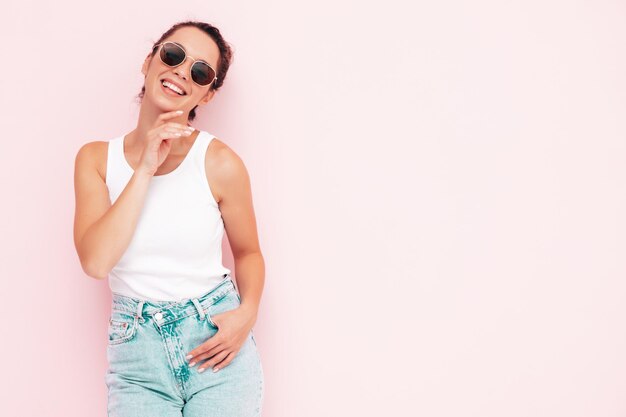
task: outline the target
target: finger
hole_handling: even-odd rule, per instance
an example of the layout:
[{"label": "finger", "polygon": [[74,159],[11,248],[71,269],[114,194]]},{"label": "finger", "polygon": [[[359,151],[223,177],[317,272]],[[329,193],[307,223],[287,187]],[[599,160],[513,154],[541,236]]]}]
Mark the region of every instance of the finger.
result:
[{"label": "finger", "polygon": [[176,126],[164,126],[163,129],[165,131],[175,133],[180,133],[183,135],[187,135],[187,136],[192,134],[194,130],[193,129],[183,128]]},{"label": "finger", "polygon": [[222,341],[219,336],[219,332],[201,344],[192,350],[186,355],[185,359],[192,361],[196,361],[196,357],[198,357],[206,352],[208,352],[215,348],[216,346],[220,345]]},{"label": "finger", "polygon": [[216,372],[222,369],[230,364],[236,355],[236,351],[231,351],[226,357],[225,359],[218,363],[213,367],[213,372]]},{"label": "finger", "polygon": [[191,126],[189,126],[184,124],[173,122],[167,122],[163,125],[166,126],[177,127],[183,129],[193,130],[195,129]]},{"label": "finger", "polygon": [[158,137],[163,140],[166,139],[175,139],[181,137],[182,135],[181,133],[169,132],[165,131],[161,131],[160,133],[159,131]]},{"label": "finger", "polygon": [[227,350],[223,350],[212,358],[208,360],[198,367],[198,372],[202,372],[211,367],[215,364],[220,362],[226,358],[230,353],[231,352]]},{"label": "finger", "polygon": [[228,347],[224,344],[218,344],[196,355],[189,360],[189,366],[193,366],[197,363],[212,357]]},{"label": "finger", "polygon": [[177,110],[175,111],[174,111],[162,113],[157,117],[156,122],[157,125],[163,124],[166,120],[168,120],[172,118],[181,116],[184,112],[183,110]]},{"label": "finger", "polygon": [[182,130],[178,129],[172,129],[168,130],[164,130],[162,133],[168,136],[172,136],[178,138],[184,136],[188,137],[192,135],[192,132]]}]

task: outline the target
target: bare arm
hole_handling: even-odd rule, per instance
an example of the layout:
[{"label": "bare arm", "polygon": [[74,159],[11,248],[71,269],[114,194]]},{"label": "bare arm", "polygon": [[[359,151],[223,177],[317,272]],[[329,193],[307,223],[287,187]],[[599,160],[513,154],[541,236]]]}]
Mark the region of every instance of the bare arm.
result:
[{"label": "bare arm", "polygon": [[105,145],[101,142],[92,142],[81,147],[75,159],[75,174],[74,178],[76,202],[74,228],[74,242],[83,269],[88,275],[97,279],[105,279],[111,269],[115,266],[126,250],[135,232],[139,216],[143,207],[151,178],[168,155],[172,145],[171,141],[184,135],[190,135],[193,129],[185,125],[166,120],[181,116],[183,110],[161,113],[156,119],[152,128],[146,133],[140,162],[126,186],[112,206],[105,180],[97,168],[98,155],[105,152],[97,147]]},{"label": "bare arm", "polygon": [[111,205],[107,187],[105,181],[97,170],[96,155],[98,143],[90,143],[83,146],[76,155],[74,173],[75,197],[74,243],[83,269],[87,275],[97,279],[105,279],[110,271],[119,260],[129,245],[136,228],[138,218],[145,200],[151,176],[142,172],[134,173],[127,185],[113,205]]},{"label": "bare arm", "polygon": [[[203,343],[188,352],[189,365],[192,366],[199,361],[206,359],[198,368],[200,372],[211,367],[215,371],[229,365],[250,335],[256,320],[265,278],[265,266],[258,239],[249,178],[247,171],[241,159],[226,145],[220,141],[210,146],[216,146],[214,156],[209,156],[206,161],[206,171],[212,173],[210,182],[221,212],[235,260],[236,280],[242,302],[237,308],[212,316],[212,320],[218,327],[218,332]],[[214,152],[207,152],[208,156]]]},{"label": "bare arm", "polygon": [[224,145],[218,151],[217,164],[209,171],[215,173],[215,182],[219,200],[219,205],[230,245],[234,256],[237,284],[241,297],[241,309],[248,311],[251,322],[255,322],[265,280],[265,266],[259,243],[251,190],[250,178],[243,161],[231,150]]}]

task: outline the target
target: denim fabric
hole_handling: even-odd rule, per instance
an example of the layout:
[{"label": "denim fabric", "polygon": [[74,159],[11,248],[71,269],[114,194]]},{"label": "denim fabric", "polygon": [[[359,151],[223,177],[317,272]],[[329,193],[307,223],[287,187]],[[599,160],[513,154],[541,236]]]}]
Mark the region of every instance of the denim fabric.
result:
[{"label": "denim fabric", "polygon": [[109,324],[107,354],[109,365],[105,378],[108,391],[108,417],[253,417],[261,416],[264,388],[264,379],[259,352],[252,331],[230,364],[214,373],[210,367],[200,374],[197,370],[204,360],[189,368],[186,358],[187,353],[217,333],[218,329],[210,317],[237,308],[241,301],[231,277],[227,275],[224,280],[209,292],[199,297],[180,301],[159,301],[141,300],[113,293],[111,313]]}]

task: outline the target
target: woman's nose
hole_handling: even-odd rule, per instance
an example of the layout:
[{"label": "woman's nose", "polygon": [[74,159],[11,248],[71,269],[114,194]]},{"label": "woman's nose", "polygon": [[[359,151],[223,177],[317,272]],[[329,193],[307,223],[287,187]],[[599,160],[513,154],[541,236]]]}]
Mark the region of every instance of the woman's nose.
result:
[{"label": "woman's nose", "polygon": [[178,75],[185,80],[188,80],[189,78],[187,74],[190,74],[190,70],[192,65],[194,61],[188,57],[186,57],[185,62],[181,63],[178,67],[177,66],[174,72]]},{"label": "woman's nose", "polygon": [[184,63],[177,67],[174,71],[178,76],[185,80],[188,80],[188,78],[186,74],[190,71],[186,63]]}]

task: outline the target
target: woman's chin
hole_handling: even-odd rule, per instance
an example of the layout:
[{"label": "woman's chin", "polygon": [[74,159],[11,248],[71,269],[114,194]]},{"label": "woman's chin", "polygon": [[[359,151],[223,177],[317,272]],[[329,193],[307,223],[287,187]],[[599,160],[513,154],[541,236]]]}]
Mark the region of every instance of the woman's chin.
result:
[{"label": "woman's chin", "polygon": [[155,107],[163,112],[173,111],[178,110],[185,110],[181,105],[180,101],[175,99],[173,101],[170,97],[165,97],[161,94],[157,94],[156,96],[151,97],[147,97],[143,98],[152,101],[154,107]]}]

